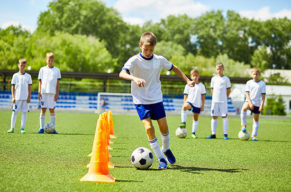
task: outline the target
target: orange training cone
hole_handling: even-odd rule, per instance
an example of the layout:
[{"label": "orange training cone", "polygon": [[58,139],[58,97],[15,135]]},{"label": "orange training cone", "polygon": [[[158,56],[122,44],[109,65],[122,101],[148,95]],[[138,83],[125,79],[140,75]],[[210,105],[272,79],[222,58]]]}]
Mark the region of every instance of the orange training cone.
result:
[{"label": "orange training cone", "polygon": [[112,111],[108,111],[108,119],[110,131],[110,138],[116,139],[115,138],[117,137],[114,135],[113,122]]},{"label": "orange training cone", "polygon": [[[109,139],[110,141],[109,132],[108,119],[108,115],[107,113],[105,113],[101,115],[105,115],[104,116],[105,121],[104,122],[103,121],[104,125],[106,132],[104,140],[106,140],[108,145],[108,149],[112,150],[112,147],[108,144],[110,143]],[[110,161],[109,159],[110,155],[108,152],[108,167],[110,168],[114,168],[114,164],[110,162]]]},{"label": "orange training cone", "polygon": [[106,138],[106,133],[104,125],[104,120],[105,120],[101,115],[101,120],[100,117],[97,124],[98,128],[98,135],[97,142],[93,143],[93,147],[92,154],[90,162],[90,167],[88,172],[85,176],[80,179],[81,182],[94,182],[111,183],[115,182],[115,179],[109,174],[108,161],[109,163],[107,144],[105,139],[103,138]]},{"label": "orange training cone", "polygon": [[106,141],[107,139],[108,148],[109,150],[113,150],[113,149],[110,145],[110,143],[113,143],[112,141],[110,142],[110,137],[109,128],[108,113],[106,112],[101,115],[104,115],[105,120],[105,124],[104,122],[106,129],[106,139],[107,137]]}]

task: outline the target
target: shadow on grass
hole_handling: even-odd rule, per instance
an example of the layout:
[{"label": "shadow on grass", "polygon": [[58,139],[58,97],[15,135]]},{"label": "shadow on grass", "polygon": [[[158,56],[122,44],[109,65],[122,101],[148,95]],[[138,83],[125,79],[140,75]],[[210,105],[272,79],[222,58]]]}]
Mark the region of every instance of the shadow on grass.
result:
[{"label": "shadow on grass", "polygon": [[[62,132],[55,135],[91,135],[94,136],[94,134],[84,133],[64,133]],[[32,133],[28,133],[30,134],[41,135],[53,135],[55,134],[48,134],[46,133],[40,134],[36,132]]]},{"label": "shadow on grass", "polygon": [[201,174],[198,172],[205,171],[215,171],[231,173],[237,173],[242,171],[246,171],[248,169],[220,169],[210,168],[194,167],[188,167],[177,165],[171,165],[170,169],[175,169],[179,170],[183,172],[193,173],[196,174]]},{"label": "shadow on grass", "polygon": [[133,167],[135,166],[114,166],[117,168],[131,168],[136,170],[137,171],[146,171],[144,172],[149,171],[162,171],[160,169],[156,169],[152,168],[141,170],[143,169],[137,169]]},{"label": "shadow on grass", "polygon": [[119,182],[143,182],[143,181],[129,180],[122,180],[118,179],[114,181]]}]

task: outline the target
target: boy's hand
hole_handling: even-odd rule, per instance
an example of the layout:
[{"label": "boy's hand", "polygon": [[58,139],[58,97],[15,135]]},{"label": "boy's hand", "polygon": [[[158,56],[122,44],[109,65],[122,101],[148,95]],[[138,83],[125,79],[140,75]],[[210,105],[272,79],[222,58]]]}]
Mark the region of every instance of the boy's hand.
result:
[{"label": "boy's hand", "polygon": [[139,78],[135,77],[133,80],[138,86],[139,87],[144,87],[146,82],[144,79]]},{"label": "boy's hand", "polygon": [[187,81],[187,85],[191,87],[194,87],[195,86],[195,82],[193,81],[189,81],[191,80]]},{"label": "boy's hand", "polygon": [[201,111],[204,111],[204,106],[201,106]]},{"label": "boy's hand", "polygon": [[30,100],[32,99],[28,98],[27,101],[27,103],[30,103]]},{"label": "boy's hand", "polygon": [[15,98],[12,98],[12,103],[15,103]]},{"label": "boy's hand", "polygon": [[263,110],[263,106],[260,106],[259,109],[260,112],[264,111]]},{"label": "boy's hand", "polygon": [[54,101],[56,102],[58,99],[58,94],[55,94]]},{"label": "boy's hand", "polygon": [[40,92],[38,92],[38,100],[41,100],[42,96]]}]

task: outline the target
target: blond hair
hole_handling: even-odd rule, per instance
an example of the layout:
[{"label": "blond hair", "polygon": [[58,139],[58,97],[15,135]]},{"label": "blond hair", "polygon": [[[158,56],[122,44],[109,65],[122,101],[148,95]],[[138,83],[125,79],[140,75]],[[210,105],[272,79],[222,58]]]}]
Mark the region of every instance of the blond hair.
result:
[{"label": "blond hair", "polygon": [[198,76],[199,75],[199,71],[197,69],[193,69],[192,71],[191,69],[190,75],[194,75],[195,72]]},{"label": "blond hair", "polygon": [[260,69],[255,67],[256,68],[252,68],[252,72],[256,72],[254,73],[258,72],[260,75]]},{"label": "blond hair", "polygon": [[155,35],[151,32],[146,32],[142,34],[140,40],[140,44],[142,45],[146,44],[145,45],[155,46],[157,41],[157,39]]},{"label": "blond hair", "polygon": [[218,63],[217,62],[216,67],[222,67],[224,70],[224,66],[223,63],[219,62],[221,63]]},{"label": "blond hair", "polygon": [[46,58],[54,58],[54,54],[52,52],[48,52],[46,55]]},{"label": "blond hair", "polygon": [[19,58],[19,63],[17,64],[26,63],[27,62],[26,59],[22,58],[20,60]]}]

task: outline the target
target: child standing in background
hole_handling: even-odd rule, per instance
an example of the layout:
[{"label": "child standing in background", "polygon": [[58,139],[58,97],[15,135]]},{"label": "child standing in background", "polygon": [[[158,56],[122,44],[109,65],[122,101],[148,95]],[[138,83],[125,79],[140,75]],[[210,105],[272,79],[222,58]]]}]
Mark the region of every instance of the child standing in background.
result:
[{"label": "child standing in background", "polygon": [[9,131],[8,129],[8,133],[14,133],[14,130],[18,111],[22,112],[21,122],[21,126],[20,130],[22,134],[26,133],[26,131],[24,130],[27,117],[27,113],[29,110],[29,106],[31,95],[31,90],[32,80],[30,74],[29,74],[25,72],[26,66],[26,60],[24,59],[20,59],[18,64],[19,72],[14,74],[12,78],[11,84],[11,88],[12,98],[13,107],[11,119],[11,127]]}]

